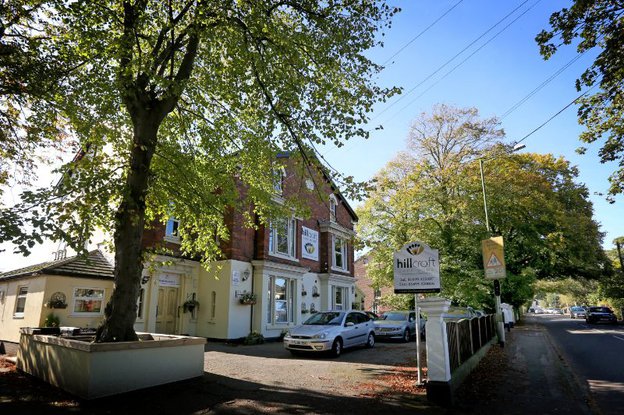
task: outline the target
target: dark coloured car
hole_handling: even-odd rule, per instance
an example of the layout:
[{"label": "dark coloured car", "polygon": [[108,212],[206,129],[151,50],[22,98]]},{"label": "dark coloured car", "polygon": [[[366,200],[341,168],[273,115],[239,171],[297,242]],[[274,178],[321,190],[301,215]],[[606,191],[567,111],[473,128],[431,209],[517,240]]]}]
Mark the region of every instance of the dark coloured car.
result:
[{"label": "dark coloured car", "polygon": [[612,324],[617,324],[617,319],[615,315],[611,309],[607,307],[589,307],[586,313],[586,322],[589,324],[595,323],[604,322]]}]

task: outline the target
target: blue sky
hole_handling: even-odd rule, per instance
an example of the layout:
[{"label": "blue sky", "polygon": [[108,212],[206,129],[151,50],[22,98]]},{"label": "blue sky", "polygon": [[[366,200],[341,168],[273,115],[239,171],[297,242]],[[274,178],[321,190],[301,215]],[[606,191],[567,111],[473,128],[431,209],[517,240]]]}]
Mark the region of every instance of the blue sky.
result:
[{"label": "blue sky", "polygon": [[[423,83],[399,102],[388,108],[398,97],[376,108],[372,116],[374,125],[383,124],[384,130],[374,132],[369,140],[352,140],[340,149],[330,146],[319,149],[331,165],[359,180],[368,180],[404,148],[410,122],[422,112],[429,112],[437,102],[462,107],[477,107],[482,117],[501,116],[576,56],[575,48],[565,47],[547,62],[542,59],[534,39],[537,33],[548,26],[548,19],[551,13],[569,5],[570,1],[552,0],[431,0],[427,1],[405,0],[389,2],[402,8],[384,37],[385,47],[372,50],[369,56],[376,62],[382,64],[453,6],[460,3],[442,19],[392,59],[378,79],[378,84],[401,86],[406,92]],[[608,204],[604,197],[592,193],[607,191],[609,175],[617,166],[600,164],[597,152],[601,143],[589,145],[589,151],[583,157],[574,152],[582,144],[577,138],[582,129],[577,123],[576,107],[572,106],[524,141],[526,151],[564,156],[580,169],[579,182],[586,184],[592,194],[596,218],[605,234],[604,247],[610,250],[613,238],[624,235],[624,197],[618,196],[615,204]],[[575,80],[592,61],[596,52],[589,52],[572,64],[530,99],[501,121],[509,142],[518,141],[579,96],[574,86]],[[58,245],[48,244],[36,248],[33,254],[26,258],[7,252],[1,253],[0,272],[51,259],[51,253]],[[515,9],[511,15],[433,76],[434,72]],[[461,63],[451,74],[444,75]]]},{"label": "blue sky", "polygon": [[[478,108],[482,117],[501,116],[559,70],[568,64],[577,54],[574,47],[565,47],[547,62],[542,59],[534,38],[543,29],[548,28],[548,19],[551,13],[569,5],[569,1],[530,0],[526,1],[463,0],[448,14],[391,60],[379,78],[379,84],[402,86],[405,92],[415,90],[393,106],[398,97],[376,108],[372,116],[374,124],[383,123],[384,130],[373,132],[370,140],[353,140],[340,149],[328,148],[320,150],[331,165],[359,180],[368,180],[400,151],[404,149],[410,123],[422,112],[429,112],[436,103]],[[578,125],[576,114],[577,105],[573,105],[524,141],[526,152],[549,153],[564,157],[580,169],[578,181],[589,187],[597,221],[605,233],[604,248],[611,249],[613,238],[624,235],[624,197],[618,196],[615,204],[609,204],[603,196],[593,195],[608,190],[608,177],[617,167],[613,164],[601,164],[597,155],[601,143],[583,144],[577,138],[583,127]],[[571,102],[580,94],[575,88],[575,80],[592,61],[597,52],[590,51],[571,64],[543,88],[501,121],[508,143],[520,140]],[[378,63],[385,62],[460,0],[414,1],[405,0],[390,3],[402,8],[385,37],[385,47],[371,51],[370,56]],[[518,9],[445,67],[434,73],[442,66],[516,8]],[[576,154],[575,150],[582,145],[589,147],[584,156]]]}]

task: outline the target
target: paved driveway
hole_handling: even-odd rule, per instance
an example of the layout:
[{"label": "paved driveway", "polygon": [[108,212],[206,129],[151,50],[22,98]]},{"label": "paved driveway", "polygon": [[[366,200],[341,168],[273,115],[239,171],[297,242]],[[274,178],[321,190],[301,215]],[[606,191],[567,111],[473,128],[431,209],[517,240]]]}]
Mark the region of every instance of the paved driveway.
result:
[{"label": "paved driveway", "polygon": [[[361,395],[363,384],[374,382],[376,377],[391,373],[398,366],[403,366],[409,362],[413,365],[416,358],[416,342],[407,343],[387,342],[377,342],[373,349],[362,348],[348,349],[338,358],[333,358],[322,355],[299,356],[295,357],[285,350],[281,342],[272,342],[254,346],[230,345],[219,343],[207,343],[206,348],[204,369],[208,373],[269,386],[285,386],[296,389],[305,388],[324,393],[352,396]],[[425,350],[423,342],[421,349]]]},{"label": "paved driveway", "polygon": [[27,375],[15,371],[5,374],[0,373],[0,414],[64,415],[68,414],[109,415],[155,414],[159,415],[234,414],[346,414],[395,414],[409,413],[444,414],[442,410],[429,404],[422,394],[407,394],[392,390],[381,393],[370,386],[380,384],[383,389],[388,383],[378,382],[386,374],[391,374],[397,368],[415,359],[415,343],[377,343],[375,348],[347,350],[339,359],[324,357],[291,357],[282,344],[274,342],[256,346],[230,345],[219,343],[207,343],[205,357],[205,372],[202,377],[89,401],[83,401]]}]

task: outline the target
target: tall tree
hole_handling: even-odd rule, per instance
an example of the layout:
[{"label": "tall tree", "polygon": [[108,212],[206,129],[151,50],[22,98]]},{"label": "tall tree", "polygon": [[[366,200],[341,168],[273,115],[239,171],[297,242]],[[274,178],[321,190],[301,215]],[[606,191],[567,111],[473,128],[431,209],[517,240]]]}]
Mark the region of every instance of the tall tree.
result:
[{"label": "tall tree", "polygon": [[504,237],[508,277],[503,283],[503,300],[517,306],[532,297],[531,285],[535,279],[575,277],[597,278],[610,268],[601,247],[602,235],[597,224],[592,218],[593,210],[586,187],[575,182],[579,172],[566,161],[549,155],[527,154],[511,154],[508,147],[495,141],[503,134],[495,128],[496,120],[470,120],[471,131],[487,132],[479,139],[456,123],[457,115],[466,111],[446,107],[442,114],[437,107],[433,116],[418,120],[418,134],[409,138],[410,150],[401,154],[377,175],[375,188],[359,212],[358,232],[364,244],[372,249],[370,262],[377,265],[371,268],[373,280],[380,284],[392,285],[392,253],[410,240],[421,240],[440,250],[442,294],[460,305],[491,306],[491,288],[483,276],[480,241],[489,236],[486,230],[481,180],[476,158],[483,158],[490,225],[493,233]]},{"label": "tall tree", "polygon": [[583,142],[591,143],[605,140],[599,153],[602,162],[617,161],[619,167],[611,176],[609,194],[614,195],[624,192],[624,114],[623,110],[624,94],[624,38],[621,34],[624,30],[624,3],[620,1],[606,0],[572,0],[572,6],[552,14],[550,18],[550,30],[544,30],[536,36],[536,40],[540,47],[540,52],[545,59],[552,57],[562,45],[569,45],[575,42],[578,53],[582,53],[593,48],[599,48],[599,52],[593,63],[576,82],[576,87],[579,92],[585,87],[600,86],[598,91],[581,99],[578,114],[579,122],[587,128],[579,137]]},{"label": "tall tree", "polygon": [[[389,23],[394,10],[381,1],[316,1],[231,1],[175,0],[165,1],[132,0],[94,2],[82,0],[57,4],[53,17],[64,24],[48,27],[51,36],[59,36],[65,48],[76,51],[89,62],[71,75],[70,86],[59,99],[76,136],[81,140],[86,155],[65,168],[64,180],[52,191],[24,194],[24,204],[4,214],[13,218],[29,213],[30,219],[22,223],[34,225],[45,236],[61,237],[74,242],[87,240],[96,224],[114,229],[115,261],[115,290],[105,312],[105,321],[98,331],[96,342],[136,340],[133,327],[143,262],[142,234],[150,219],[179,218],[184,252],[201,254],[204,261],[210,261],[218,253],[217,236],[228,237],[222,215],[228,206],[243,206],[243,196],[237,193],[237,183],[245,184],[246,202],[253,202],[254,210],[247,215],[251,226],[257,214],[265,218],[277,209],[271,202],[275,154],[280,150],[298,149],[307,167],[314,144],[330,141],[337,144],[354,136],[367,136],[364,125],[372,105],[395,91],[374,87],[370,77],[380,69],[362,54],[378,42],[375,34]],[[13,240],[28,241],[23,235]]]}]

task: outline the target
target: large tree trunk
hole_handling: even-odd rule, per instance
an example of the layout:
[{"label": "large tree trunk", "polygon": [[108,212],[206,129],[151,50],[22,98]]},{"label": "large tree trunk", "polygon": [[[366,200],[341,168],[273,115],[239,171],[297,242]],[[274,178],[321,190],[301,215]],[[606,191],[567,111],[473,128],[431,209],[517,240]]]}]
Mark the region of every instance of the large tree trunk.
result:
[{"label": "large tree trunk", "polygon": [[124,187],[123,198],[116,214],[116,229],[114,237],[115,253],[115,265],[114,269],[115,287],[113,294],[105,310],[105,321],[98,329],[95,342],[113,342],[138,340],[134,328],[137,312],[137,300],[140,288],[140,283],[143,267],[143,258],[142,241],[145,217],[145,201],[149,185],[150,166],[152,157],[156,148],[158,128],[162,119],[162,114],[153,114],[157,111],[150,111],[134,117],[134,143],[131,153],[130,166]]}]

